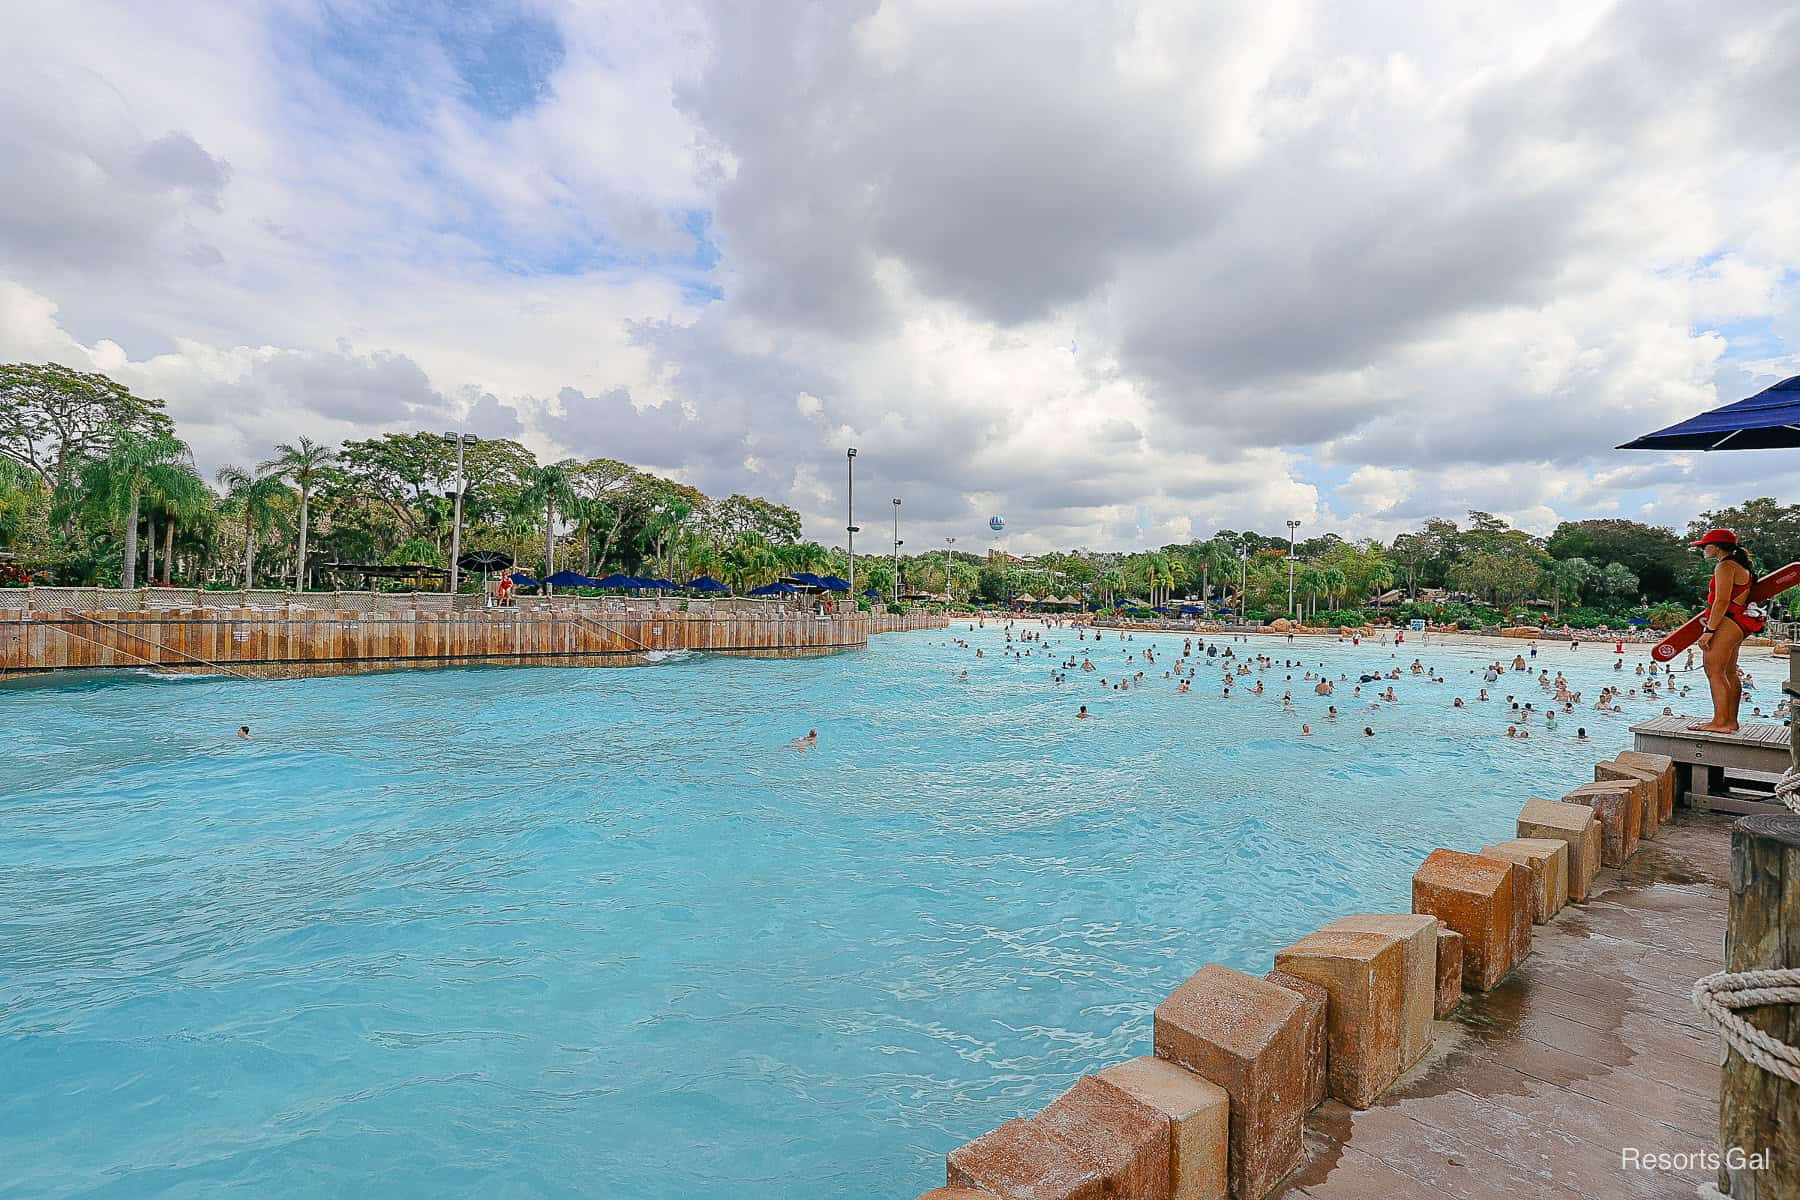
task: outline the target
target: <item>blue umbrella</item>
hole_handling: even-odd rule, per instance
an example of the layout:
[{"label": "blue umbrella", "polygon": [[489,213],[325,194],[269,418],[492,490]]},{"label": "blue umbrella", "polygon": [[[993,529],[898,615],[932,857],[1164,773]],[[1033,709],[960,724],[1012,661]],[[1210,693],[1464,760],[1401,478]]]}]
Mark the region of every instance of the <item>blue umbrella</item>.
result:
[{"label": "blue umbrella", "polygon": [[820,584],[827,590],[837,592],[849,592],[850,584],[845,580],[834,575],[827,575],[820,580]]},{"label": "blue umbrella", "polygon": [[823,581],[816,575],[805,572],[793,572],[785,578],[795,583],[815,587],[823,587]]},{"label": "blue umbrella", "polygon": [[1764,449],[1800,447],[1800,375],[1784,380],[1749,398],[1706,412],[1622,445],[1618,449],[1676,450]]},{"label": "blue umbrella", "polygon": [[865,597],[876,599],[880,599],[883,594],[877,589],[871,588],[864,592]]},{"label": "blue umbrella", "polygon": [[659,578],[639,580],[640,586],[651,589],[662,590],[672,590],[678,586],[670,581]]},{"label": "blue umbrella", "polygon": [[800,589],[786,583],[776,582],[753,590],[748,594],[752,596],[764,596],[797,593]]},{"label": "blue umbrella", "polygon": [[692,580],[685,586],[694,591],[717,593],[730,591],[728,587],[709,576],[703,575]]},{"label": "blue umbrella", "polygon": [[512,571],[509,576],[514,582],[516,586],[521,585],[531,587],[542,587],[542,582],[533,578],[521,571]]},{"label": "blue umbrella", "polygon": [[630,588],[637,586],[633,579],[618,573],[613,573],[595,582],[594,586],[610,589]]},{"label": "blue umbrella", "polygon": [[578,572],[570,570],[564,570],[548,577],[544,582],[551,585],[561,587],[592,587],[596,585],[596,581]]}]

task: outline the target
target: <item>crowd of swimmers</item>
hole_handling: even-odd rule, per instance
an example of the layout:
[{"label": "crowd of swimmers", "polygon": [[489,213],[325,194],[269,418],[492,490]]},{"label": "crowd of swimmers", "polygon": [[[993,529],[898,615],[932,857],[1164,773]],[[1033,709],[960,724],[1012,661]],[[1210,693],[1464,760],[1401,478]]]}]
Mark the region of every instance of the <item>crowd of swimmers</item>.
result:
[{"label": "crowd of swimmers", "polygon": [[[1331,676],[1322,662],[1311,668],[1302,660],[1276,657],[1250,649],[1246,635],[1183,635],[1178,649],[1163,650],[1161,642],[1136,643],[1134,631],[1073,626],[1077,644],[1047,637],[1054,627],[1047,622],[1040,626],[1010,619],[1002,622],[1003,642],[996,654],[1019,663],[1044,658],[1054,687],[1068,684],[1073,673],[1094,676],[1096,686],[1115,693],[1168,684],[1178,696],[1190,694],[1204,673],[1217,675],[1220,698],[1273,696],[1272,672],[1282,671],[1280,705],[1283,713],[1296,714],[1295,685],[1329,700],[1324,719],[1340,720],[1339,702],[1370,714],[1403,701],[1395,683],[1407,679],[1427,685],[1447,685],[1448,678],[1417,656],[1403,666],[1397,652],[1405,633],[1379,644],[1396,647],[1387,666]],[[1672,715],[1671,701],[1687,697],[1692,689],[1671,665],[1636,662],[1631,680],[1602,688],[1591,704],[1559,670],[1535,664],[1540,650],[1535,644],[1468,671],[1479,678],[1472,702],[1457,694],[1448,705],[1458,711],[1495,703],[1503,679],[1518,678],[1515,690],[1498,699],[1507,722],[1504,737],[1529,740],[1534,725],[1551,732],[1572,723],[1584,707],[1609,715],[1623,714],[1627,701],[1661,704],[1663,715]],[[990,650],[957,636],[949,643],[980,658],[988,658]],[[1616,643],[1615,672],[1627,671],[1624,644]],[[1345,634],[1338,640],[1361,648],[1361,635]],[[1697,669],[1690,653],[1680,672],[1684,675]],[[1074,714],[1078,720],[1094,716],[1084,703]],[[1522,693],[1533,683],[1543,698],[1526,698]],[[1578,723],[1573,736],[1585,741],[1588,730]],[[1374,724],[1366,724],[1361,734],[1376,737]],[[1786,717],[1787,701],[1770,716]],[[1302,722],[1301,735],[1312,735],[1311,723]],[[969,670],[961,669],[958,678],[966,682]],[[1746,690],[1755,685],[1745,672]]]}]

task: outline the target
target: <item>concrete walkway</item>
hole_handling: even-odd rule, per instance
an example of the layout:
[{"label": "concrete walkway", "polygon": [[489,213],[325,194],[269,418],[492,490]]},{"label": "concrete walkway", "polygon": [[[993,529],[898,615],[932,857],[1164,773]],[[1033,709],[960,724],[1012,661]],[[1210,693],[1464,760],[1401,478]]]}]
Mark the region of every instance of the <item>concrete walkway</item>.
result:
[{"label": "concrete walkway", "polygon": [[1550,925],[1534,926],[1532,954],[1501,987],[1485,995],[1470,994],[1451,1018],[1438,1023],[1436,1047],[1371,1109],[1357,1113],[1330,1098],[1307,1119],[1307,1162],[1274,1195],[1294,1200],[1364,1200],[1439,1197],[1481,1200],[1691,1197],[1712,1171],[1636,1169],[1621,1164],[1627,1147],[1656,1155],[1718,1150],[1719,1039],[1702,1027],[1687,998],[1695,978],[1722,969],[1732,818],[1678,810],[1678,816],[1619,869],[1602,870],[1586,903],[1566,907]]}]

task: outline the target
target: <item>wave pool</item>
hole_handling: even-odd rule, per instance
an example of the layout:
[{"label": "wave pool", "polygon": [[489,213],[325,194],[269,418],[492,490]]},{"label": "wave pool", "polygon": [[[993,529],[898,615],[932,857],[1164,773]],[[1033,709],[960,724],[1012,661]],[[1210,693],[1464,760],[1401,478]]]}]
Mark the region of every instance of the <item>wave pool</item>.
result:
[{"label": "wave pool", "polygon": [[[1501,695],[1547,701],[1528,677],[1509,672],[1480,705],[1474,670],[1502,648],[1252,642],[1276,660],[1261,697],[1220,698],[1217,667],[1203,666],[1189,696],[1162,678],[1182,639],[1167,633],[1101,641],[1094,672],[1050,683],[1051,654],[1010,659],[1001,629],[882,635],[864,653],[783,662],[680,655],[641,669],[448,670],[287,682],[127,677],[0,687],[0,720],[10,748],[0,819],[0,1197],[311,1196],[900,1197],[939,1183],[946,1150],[1050,1099],[1085,1071],[1146,1050],[1155,1001],[1208,960],[1262,972],[1273,950],[1343,912],[1408,908],[1410,871],[1430,848],[1506,838],[1523,798],[1566,791],[1665,702],[1629,699],[1622,717],[1590,708],[1602,684],[1640,682],[1603,644],[1545,644],[1533,665],[1565,670],[1589,706],[1524,742],[1506,740]],[[1417,653],[1448,681],[1402,678],[1394,705],[1315,696],[1285,657],[1352,674],[1407,665]],[[1145,686],[1122,695],[1099,687],[1150,644],[1162,650]],[[1097,653],[1071,631],[1048,632],[1060,650]],[[811,727],[820,733],[813,752],[783,749]]]}]

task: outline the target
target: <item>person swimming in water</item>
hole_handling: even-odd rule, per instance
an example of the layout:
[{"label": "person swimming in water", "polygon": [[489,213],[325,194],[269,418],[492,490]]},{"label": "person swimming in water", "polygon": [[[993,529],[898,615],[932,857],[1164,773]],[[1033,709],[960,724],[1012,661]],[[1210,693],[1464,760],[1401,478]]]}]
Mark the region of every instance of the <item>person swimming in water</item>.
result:
[{"label": "person swimming in water", "polygon": [[816,748],[818,735],[816,729],[811,729],[807,735],[796,739],[790,743],[788,748],[797,751],[806,751]]}]

